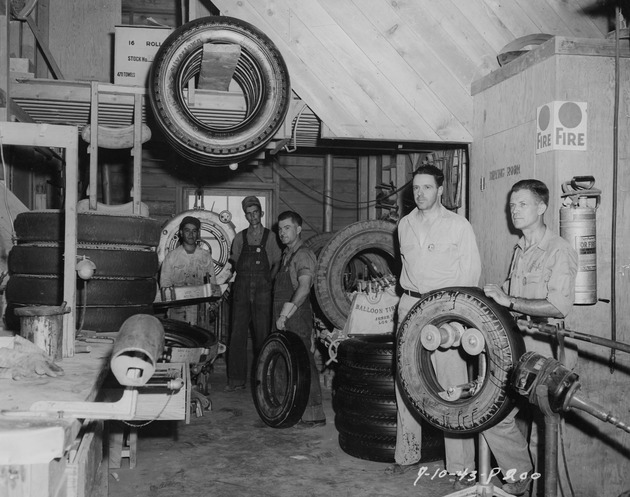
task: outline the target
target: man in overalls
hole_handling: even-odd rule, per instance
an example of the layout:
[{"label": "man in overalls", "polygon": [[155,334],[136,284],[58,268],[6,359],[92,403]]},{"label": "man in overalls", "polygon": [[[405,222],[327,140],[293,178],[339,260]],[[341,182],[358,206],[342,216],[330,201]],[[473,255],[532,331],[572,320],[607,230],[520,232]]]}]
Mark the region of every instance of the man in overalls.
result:
[{"label": "man in overalls", "polygon": [[322,404],[322,395],[319,380],[319,373],[313,356],[313,314],[310,301],[310,291],[313,283],[317,259],[312,250],[304,245],[301,239],[302,219],[300,215],[291,211],[286,211],[278,216],[278,227],[280,240],[285,246],[282,258],[282,263],[274,284],[273,314],[276,327],[279,331],[288,330],[299,336],[307,349],[310,363],[311,376],[309,400],[306,409],[298,426],[309,428],[325,425],[326,419]]},{"label": "man in overalls", "polygon": [[248,367],[247,344],[250,322],[253,329],[253,345],[254,355],[256,357],[271,328],[271,309],[273,280],[278,270],[282,253],[275,236],[269,229],[263,227],[261,220],[264,214],[259,199],[254,196],[247,196],[241,204],[250,227],[238,233],[233,242],[230,259],[235,268],[236,276],[232,288],[232,323],[227,354],[227,369],[228,383],[225,390],[229,392],[245,388]]}]

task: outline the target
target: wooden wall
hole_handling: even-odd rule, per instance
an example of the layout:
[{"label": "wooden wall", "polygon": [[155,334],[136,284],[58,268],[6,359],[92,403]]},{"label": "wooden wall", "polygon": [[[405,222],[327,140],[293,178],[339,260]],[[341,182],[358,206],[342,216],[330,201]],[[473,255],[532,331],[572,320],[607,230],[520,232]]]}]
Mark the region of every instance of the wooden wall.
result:
[{"label": "wooden wall", "polygon": [[[618,223],[616,269],[613,275],[611,254],[613,203],[614,48],[611,42],[556,38],[521,60],[517,60],[473,85],[475,104],[475,133],[472,151],[471,176],[471,220],[479,240],[485,282],[502,282],[506,277],[511,251],[518,237],[510,231],[507,212],[507,195],[511,186],[520,179],[535,178],[544,181],[550,189],[551,198],[545,221],[552,230],[558,233],[561,185],[575,176],[593,175],[602,194],[601,204],[597,210],[597,289],[599,301],[592,305],[575,305],[566,322],[567,328],[605,338],[611,338],[613,327],[611,310],[612,284],[616,285],[616,326],[617,340],[630,344],[630,307],[627,302],[630,291],[630,252],[627,242],[630,237],[630,224],[627,219],[630,202],[630,159],[627,144],[630,139],[630,128],[627,121],[630,99],[624,85],[621,92],[618,200]],[[630,488],[630,435],[581,411],[565,414],[566,430],[563,441],[572,482],[577,496],[606,495],[615,496]],[[610,349],[568,339],[579,346],[580,358],[577,370],[582,386],[579,395],[604,407],[626,423],[630,421],[626,392],[630,373],[630,357],[618,351],[614,373],[609,368]],[[557,150],[536,154],[536,108],[553,101],[587,102],[587,151]],[[630,53],[624,45],[621,62],[622,81],[627,81],[630,70]]]},{"label": "wooden wall", "polygon": [[[302,215],[304,222],[303,239],[324,231],[324,196],[326,159],[324,155],[283,154],[276,159],[250,165],[241,165],[238,170],[232,171],[225,167],[204,167],[186,163],[174,156],[164,159],[145,153],[142,174],[142,200],[149,206],[150,216],[165,222],[178,212],[180,195],[184,188],[224,188],[250,191],[255,194],[262,185],[273,188],[276,193],[271,210],[266,214],[276,219],[279,213],[285,210],[294,210]],[[334,231],[358,220],[357,199],[357,157],[333,156],[332,218]]]}]

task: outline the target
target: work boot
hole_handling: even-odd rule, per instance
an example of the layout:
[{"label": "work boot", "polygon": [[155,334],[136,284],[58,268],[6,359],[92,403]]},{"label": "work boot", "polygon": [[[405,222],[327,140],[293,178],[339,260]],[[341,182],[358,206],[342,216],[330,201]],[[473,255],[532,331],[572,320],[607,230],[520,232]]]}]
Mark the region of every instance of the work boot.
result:
[{"label": "work boot", "polygon": [[502,485],[502,490],[507,493],[513,495],[518,496],[522,496],[527,493],[529,496],[529,490],[532,482],[531,475],[528,475],[527,478],[511,483],[507,483]]}]

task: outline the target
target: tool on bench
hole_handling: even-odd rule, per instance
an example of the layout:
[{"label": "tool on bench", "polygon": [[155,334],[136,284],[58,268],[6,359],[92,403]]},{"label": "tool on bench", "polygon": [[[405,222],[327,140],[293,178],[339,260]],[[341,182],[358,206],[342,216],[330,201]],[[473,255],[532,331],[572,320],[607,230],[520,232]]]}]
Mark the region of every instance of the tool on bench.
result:
[{"label": "tool on bench", "polygon": [[115,340],[110,361],[110,368],[115,377],[122,386],[126,387],[120,400],[113,402],[80,402],[56,401],[40,401],[33,403],[28,411],[3,411],[1,415],[26,417],[30,416],[45,417],[116,420],[133,420],[136,413],[138,398],[138,389],[165,388],[174,393],[184,387],[185,383],[176,369],[169,369],[156,372],[156,364],[164,347],[164,328],[158,319],[151,315],[139,314],[130,317],[123,323]]}]

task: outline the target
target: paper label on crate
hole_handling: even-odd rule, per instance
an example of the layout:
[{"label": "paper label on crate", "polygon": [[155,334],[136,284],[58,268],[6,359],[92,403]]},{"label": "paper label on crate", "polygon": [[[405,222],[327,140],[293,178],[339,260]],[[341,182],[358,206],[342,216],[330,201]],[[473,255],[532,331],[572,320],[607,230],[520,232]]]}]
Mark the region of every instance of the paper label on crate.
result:
[{"label": "paper label on crate", "polygon": [[554,150],[587,151],[587,102],[554,101],[537,108],[536,154]]},{"label": "paper label on crate", "polygon": [[115,54],[114,83],[132,86],[147,86],[149,72],[155,56],[162,43],[173,30],[170,28],[142,26],[115,26]]}]

